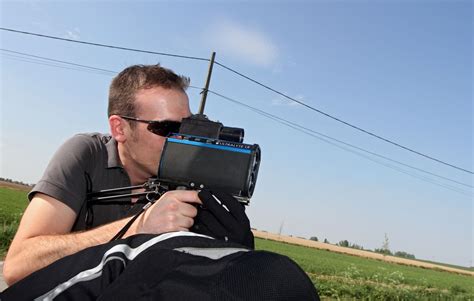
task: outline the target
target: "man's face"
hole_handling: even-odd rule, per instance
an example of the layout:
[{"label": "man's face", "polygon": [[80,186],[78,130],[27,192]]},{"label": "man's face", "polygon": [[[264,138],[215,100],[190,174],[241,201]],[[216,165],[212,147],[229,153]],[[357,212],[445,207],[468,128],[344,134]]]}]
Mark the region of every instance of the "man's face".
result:
[{"label": "man's face", "polygon": [[[144,120],[155,120],[162,121],[166,120],[175,121],[181,121],[182,119],[191,115],[188,98],[185,92],[175,89],[167,89],[160,87],[139,90],[135,97],[135,101],[136,117]],[[152,133],[148,131],[146,123],[134,122],[135,128],[131,129],[128,133],[127,141],[124,145],[128,159],[133,164],[128,164],[129,167],[137,169],[132,172],[132,174],[137,174],[141,177],[150,177],[156,175],[158,168],[161,155],[166,138]]]}]

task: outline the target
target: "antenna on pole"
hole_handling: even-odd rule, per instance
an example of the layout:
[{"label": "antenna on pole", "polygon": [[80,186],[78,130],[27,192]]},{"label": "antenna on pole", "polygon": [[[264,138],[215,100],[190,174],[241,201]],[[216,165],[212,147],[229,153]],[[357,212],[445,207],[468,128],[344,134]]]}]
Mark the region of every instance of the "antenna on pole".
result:
[{"label": "antenna on pole", "polygon": [[207,97],[209,85],[210,85],[210,81],[215,58],[216,52],[212,52],[212,55],[210,61],[207,78],[206,81],[205,86],[202,92],[201,91],[202,95],[199,111],[198,114],[201,115],[203,115]]}]

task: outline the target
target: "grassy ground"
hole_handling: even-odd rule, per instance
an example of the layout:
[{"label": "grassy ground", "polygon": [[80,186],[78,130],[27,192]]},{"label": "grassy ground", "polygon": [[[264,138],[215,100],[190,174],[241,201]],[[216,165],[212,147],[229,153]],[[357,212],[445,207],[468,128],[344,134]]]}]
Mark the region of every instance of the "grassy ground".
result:
[{"label": "grassy ground", "polygon": [[21,215],[28,203],[27,196],[27,192],[22,190],[0,187],[0,259],[4,258],[9,245],[15,233],[18,226]]},{"label": "grassy ground", "polygon": [[348,255],[261,239],[257,239],[256,243],[257,249],[268,250],[288,256],[297,262],[310,277],[318,289],[322,297],[341,299],[354,298],[359,299],[363,298],[385,300],[411,300],[415,299],[444,300],[474,300],[474,277],[451,273],[394,264]]},{"label": "grassy ground", "polygon": [[[394,300],[474,300],[474,277],[439,271],[394,264],[353,256],[261,239],[256,239],[256,249],[272,251],[288,256],[298,263],[314,282],[323,299],[346,299],[350,298],[361,299]],[[0,257],[3,258],[16,230],[22,212],[27,205],[26,191],[0,187]]]},{"label": "grassy ground", "polygon": [[457,268],[455,269],[460,269],[468,271],[474,272],[474,267],[465,267],[456,265],[441,263],[430,261],[428,260],[418,259],[416,260],[421,261],[434,264],[441,265],[448,267]]}]

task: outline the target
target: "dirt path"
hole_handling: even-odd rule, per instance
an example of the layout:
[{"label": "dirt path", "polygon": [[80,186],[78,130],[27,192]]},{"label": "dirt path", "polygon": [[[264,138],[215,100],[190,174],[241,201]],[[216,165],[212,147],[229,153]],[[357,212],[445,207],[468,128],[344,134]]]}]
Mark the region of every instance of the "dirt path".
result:
[{"label": "dirt path", "polygon": [[377,253],[361,250],[337,246],[321,242],[318,242],[305,239],[286,236],[255,230],[253,230],[255,237],[278,241],[325,250],[368,258],[375,259],[387,262],[432,269],[436,269],[467,275],[474,276],[474,272],[469,271],[425,262],[392,256],[389,256]]},{"label": "dirt path", "polygon": [[2,181],[0,181],[0,187],[5,187],[14,189],[24,191],[29,191],[33,188],[32,187],[25,185],[24,185],[13,183]]}]

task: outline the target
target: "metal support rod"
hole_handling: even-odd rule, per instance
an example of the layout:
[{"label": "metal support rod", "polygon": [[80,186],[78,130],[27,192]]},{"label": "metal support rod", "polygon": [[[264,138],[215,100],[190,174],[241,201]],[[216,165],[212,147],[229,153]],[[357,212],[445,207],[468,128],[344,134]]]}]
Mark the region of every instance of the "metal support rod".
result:
[{"label": "metal support rod", "polygon": [[[161,187],[161,183],[155,178],[149,178],[146,182],[140,185],[131,186],[114,188],[110,189],[106,189],[92,192],[87,194],[88,201],[97,201],[110,200],[127,197],[143,196],[149,193],[153,193],[153,191]],[[120,192],[125,191],[131,191],[134,189],[138,189],[143,188],[146,190],[142,192],[136,192],[124,193],[120,194]]]},{"label": "metal support rod", "polygon": [[216,53],[214,52],[212,52],[211,60],[210,61],[208,73],[204,89],[203,88],[201,102],[198,114],[202,115],[204,114],[205,102],[206,104],[207,95],[210,83],[211,76],[215,58]]},{"label": "metal support rod", "polygon": [[129,197],[143,196],[148,194],[152,192],[149,191],[147,192],[143,192],[135,193],[111,195],[107,196],[93,197],[89,200],[91,201],[100,202],[100,201],[111,200],[122,198]]},{"label": "metal support rod", "polygon": [[89,193],[88,195],[94,197],[92,196],[99,195],[105,195],[108,193],[118,192],[120,191],[137,189],[142,188],[146,188],[147,181],[144,184],[140,185],[131,186],[115,188],[111,189],[106,189]]}]

